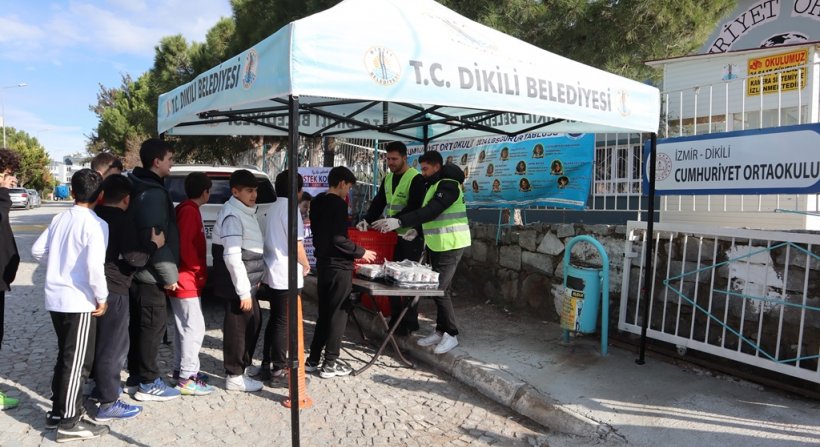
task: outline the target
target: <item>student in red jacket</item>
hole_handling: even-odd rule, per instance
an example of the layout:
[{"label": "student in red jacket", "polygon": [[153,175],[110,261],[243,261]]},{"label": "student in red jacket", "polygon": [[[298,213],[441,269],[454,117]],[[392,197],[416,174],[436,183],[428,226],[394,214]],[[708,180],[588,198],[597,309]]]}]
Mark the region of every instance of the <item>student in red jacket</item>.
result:
[{"label": "student in red jacket", "polygon": [[175,353],[174,378],[178,380],[177,389],[184,395],[207,395],[214,391],[213,387],[205,383],[205,376],[200,374],[199,352],[205,335],[205,324],[200,301],[201,294],[207,280],[206,246],[205,235],[199,206],[208,202],[212,183],[205,173],[193,172],[186,177],[184,185],[188,199],[176,206],[176,216],[179,233],[179,248],[180,252],[178,288],[168,292],[176,326],[174,348]]}]

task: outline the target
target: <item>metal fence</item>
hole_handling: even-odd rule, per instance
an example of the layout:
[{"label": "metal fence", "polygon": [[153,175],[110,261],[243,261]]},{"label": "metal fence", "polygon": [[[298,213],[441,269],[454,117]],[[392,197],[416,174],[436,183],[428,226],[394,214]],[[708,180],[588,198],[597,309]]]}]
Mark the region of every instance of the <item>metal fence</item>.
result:
[{"label": "metal fence", "polygon": [[640,278],[649,278],[649,318],[647,336],[676,345],[681,353],[690,348],[820,384],[820,274],[820,235],[814,234],[751,230],[706,228],[700,225],[656,224],[652,271],[645,273],[646,222],[629,222],[627,231],[618,329],[640,335],[643,314],[640,290],[645,287]]},{"label": "metal fence", "polygon": [[354,217],[357,221],[366,213],[369,202],[376,194],[382,178],[385,173],[386,167],[384,144],[377,140],[365,139],[338,139],[333,140],[334,148],[334,166],[347,166],[357,177],[357,185],[352,189],[350,206]]}]

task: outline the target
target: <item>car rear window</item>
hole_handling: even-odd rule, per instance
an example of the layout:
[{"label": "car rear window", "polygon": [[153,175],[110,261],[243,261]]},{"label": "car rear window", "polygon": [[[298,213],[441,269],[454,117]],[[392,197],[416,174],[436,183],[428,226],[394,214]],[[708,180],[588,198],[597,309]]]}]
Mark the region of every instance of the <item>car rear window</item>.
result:
[{"label": "car rear window", "polygon": [[11,193],[27,193],[26,189],[20,188],[13,188],[8,191]]},{"label": "car rear window", "polygon": [[[212,182],[211,194],[208,203],[213,204],[220,204],[224,203],[229,199],[231,195],[229,183],[229,175],[209,175]],[[165,179],[165,184],[169,191],[172,199],[175,203],[182,202],[187,198],[184,188],[184,182],[185,176],[178,176],[172,175]],[[257,177],[259,187],[258,189],[257,204],[262,204],[271,203],[277,200],[273,186],[269,180],[263,177]]]}]

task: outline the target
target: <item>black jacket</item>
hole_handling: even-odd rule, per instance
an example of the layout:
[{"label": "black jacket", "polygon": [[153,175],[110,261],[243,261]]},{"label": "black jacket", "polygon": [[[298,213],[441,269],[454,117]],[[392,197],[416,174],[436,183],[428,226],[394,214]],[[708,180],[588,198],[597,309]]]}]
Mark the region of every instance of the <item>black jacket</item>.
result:
[{"label": "black jacket", "polygon": [[453,204],[458,198],[461,192],[461,185],[464,181],[465,177],[463,171],[456,165],[451,163],[447,163],[435,174],[426,180],[428,190],[438,181],[444,179],[451,179],[457,182],[446,181],[439,184],[435,196],[424,206],[414,211],[398,216],[402,226],[409,227],[415,227],[427,222],[432,221]]},{"label": "black jacket", "polygon": [[311,201],[310,214],[310,221],[313,238],[314,252],[319,267],[328,267],[343,270],[353,270],[353,260],[362,257],[365,252],[364,248],[356,244],[348,238],[348,221],[347,204],[342,198],[334,194],[326,193],[321,193]]},{"label": "black jacket", "polygon": [[126,211],[116,207],[97,205],[95,209],[96,214],[108,224],[109,236],[104,269],[109,293],[128,295],[132,277],[137,268],[144,267],[153,253],[157,250],[156,245],[148,239],[146,246],[139,245],[143,240],[137,237],[138,231],[134,220],[128,218]]},{"label": "black jacket", "polygon": [[128,176],[133,186],[131,201],[127,215],[136,224],[140,246],[147,246],[150,239],[150,231],[157,228],[165,233],[166,244],[154,252],[146,266],[137,270],[133,278],[143,283],[166,285],[176,283],[178,279],[179,245],[179,238],[174,207],[169,193],[165,187],[162,179],[150,170],[138,167],[133,170]]},{"label": "black jacket", "polygon": [[8,188],[0,188],[0,273],[2,273],[0,280],[0,292],[10,291],[10,284],[14,281],[19,266],[20,258],[10,223],[11,200]]}]

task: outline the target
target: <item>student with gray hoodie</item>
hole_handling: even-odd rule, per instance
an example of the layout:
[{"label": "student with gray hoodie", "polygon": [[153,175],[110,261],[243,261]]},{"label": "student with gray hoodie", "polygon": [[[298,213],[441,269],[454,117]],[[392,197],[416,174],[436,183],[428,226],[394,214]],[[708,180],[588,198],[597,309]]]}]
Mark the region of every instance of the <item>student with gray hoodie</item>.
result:
[{"label": "student with gray hoodie", "polygon": [[166,401],[180,396],[180,391],[165,384],[161,377],[157,361],[158,350],[166,328],[166,291],[175,291],[178,286],[179,238],[174,207],[169,193],[164,184],[164,178],[168,176],[172,165],[173,150],[167,142],[157,139],[148,139],[142,143],[139,154],[143,166],[135,168],[128,176],[133,186],[128,215],[136,225],[140,245],[148,246],[152,231],[162,231],[165,235],[165,245],[152,254],[146,266],[135,271],[130,289],[130,347],[128,357],[128,368],[130,375],[126,384],[129,391],[135,391],[134,398],[141,401]]},{"label": "student with gray hoodie", "polygon": [[254,392],[262,389],[262,382],[252,379],[252,359],[261,327],[261,314],[256,294],[265,271],[263,235],[256,217],[257,180],[250,171],[242,169],[233,172],[230,178],[231,197],[217,215],[212,237],[213,275],[214,294],[225,301],[225,309],[223,340],[223,359],[226,372],[226,390]]}]

